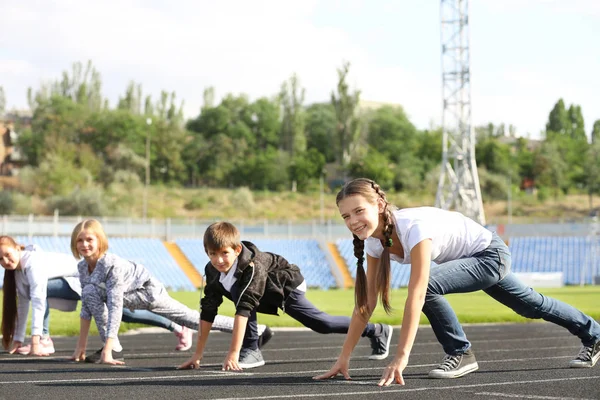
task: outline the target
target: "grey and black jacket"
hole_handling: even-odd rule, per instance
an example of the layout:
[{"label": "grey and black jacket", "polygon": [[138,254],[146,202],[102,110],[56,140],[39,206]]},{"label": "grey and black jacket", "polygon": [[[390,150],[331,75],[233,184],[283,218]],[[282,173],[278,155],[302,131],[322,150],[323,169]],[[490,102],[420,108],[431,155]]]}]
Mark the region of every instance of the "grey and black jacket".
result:
[{"label": "grey and black jacket", "polygon": [[[285,311],[285,301],[290,293],[300,285],[304,279],[297,265],[291,264],[282,256],[268,252],[261,252],[252,242],[242,241],[242,250],[239,255],[235,274],[240,295],[236,305],[236,314],[248,317],[253,310],[267,314],[278,315],[278,307]],[[213,322],[224,296],[233,301],[231,293],[226,290],[219,281],[220,273],[210,262],[205,266],[206,284],[200,304],[201,308],[201,320]]]}]

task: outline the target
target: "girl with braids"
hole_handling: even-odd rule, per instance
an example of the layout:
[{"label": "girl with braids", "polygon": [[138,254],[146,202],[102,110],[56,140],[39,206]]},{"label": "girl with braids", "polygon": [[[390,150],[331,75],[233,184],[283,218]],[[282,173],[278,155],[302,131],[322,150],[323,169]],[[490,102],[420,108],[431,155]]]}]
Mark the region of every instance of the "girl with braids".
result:
[{"label": "girl with braids", "polygon": [[[510,270],[511,256],[507,245],[494,233],[459,213],[428,207],[396,209],[388,202],[384,191],[372,180],[361,178],[346,183],[337,195],[336,202],[341,215],[354,237],[355,254],[358,260],[356,284],[356,305],[349,331],[337,362],[328,372],[314,379],[332,378],[339,374],[349,379],[349,359],[360,333],[372,314],[379,296],[385,309],[389,314],[390,260],[412,265],[397,354],[384,371],[378,385],[387,386],[394,382],[404,385],[402,371],[406,368],[417,331],[421,310],[425,313],[437,338],[446,354],[441,364],[428,373],[430,378],[456,378],[477,370],[478,365],[468,340],[454,312],[443,295],[481,290],[524,317],[542,319],[564,327],[580,338],[582,345],[581,351],[568,365],[574,368],[594,366],[600,357],[600,324],[571,306],[538,293],[518,280]],[[367,254],[367,273],[363,267],[363,248]]]},{"label": "girl with braids", "polygon": [[[322,334],[347,333],[351,319],[345,316],[332,316],[318,309],[306,297],[307,285],[299,267],[289,262],[280,255],[259,250],[252,242],[241,240],[240,232],[233,224],[224,221],[211,224],[204,233],[204,247],[210,261],[205,268],[206,284],[201,302],[200,327],[196,353],[179,367],[180,369],[199,368],[213,320],[224,297],[234,302],[236,310],[231,344],[222,366],[223,370],[238,370],[259,367],[265,364],[257,337],[256,326],[258,313],[277,315],[279,309],[312,330]],[[370,360],[383,360],[388,356],[392,330],[390,325],[365,323],[356,335],[370,338],[372,349]]]}]

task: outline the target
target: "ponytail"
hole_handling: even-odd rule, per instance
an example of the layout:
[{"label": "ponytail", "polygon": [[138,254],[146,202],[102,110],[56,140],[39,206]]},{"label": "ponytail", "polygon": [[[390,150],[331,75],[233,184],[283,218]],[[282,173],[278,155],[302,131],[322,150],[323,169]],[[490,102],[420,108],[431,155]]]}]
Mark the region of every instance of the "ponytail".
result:
[{"label": "ponytail", "polygon": [[366,279],[366,275],[364,267],[364,241],[359,239],[356,235],[353,235],[354,254],[357,259],[356,284],[355,287],[355,304],[361,315],[364,315],[370,313],[368,302]]},{"label": "ponytail", "polygon": [[13,339],[14,332],[17,318],[17,296],[16,291],[15,270],[5,270],[3,285],[3,296],[2,319],[1,328],[2,336],[2,344],[4,349],[8,349]]},{"label": "ponytail", "polygon": [[380,299],[385,311],[388,315],[392,313],[392,308],[390,304],[390,292],[391,270],[390,249],[393,244],[392,236],[393,230],[392,215],[386,204],[383,214],[383,219],[384,227],[383,231],[385,240],[384,243],[384,249],[380,258],[380,262],[377,275],[377,286]]}]

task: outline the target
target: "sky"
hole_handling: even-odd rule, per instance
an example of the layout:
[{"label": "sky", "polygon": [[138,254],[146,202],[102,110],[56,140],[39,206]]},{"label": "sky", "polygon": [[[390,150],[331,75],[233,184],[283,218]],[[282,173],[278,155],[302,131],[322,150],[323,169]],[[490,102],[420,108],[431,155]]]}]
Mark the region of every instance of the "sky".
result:
[{"label": "sky", "polygon": [[[440,0],[106,0],[0,0],[1,29],[0,38],[0,85],[4,88],[8,109],[27,109],[26,88],[39,88],[42,83],[57,80],[74,62],[91,60],[102,77],[104,96],[113,108],[131,80],[142,84],[144,95],[150,94],[156,102],[161,90],[175,91],[179,100],[183,99],[185,116],[192,119],[199,114],[204,87],[214,86],[218,100],[229,93],[248,95],[251,100],[276,95],[282,83],[295,72],[306,91],[305,104],[328,101],[337,83],[337,70],[346,61],[351,63],[349,79],[353,89],[361,90],[361,99],[402,105],[414,125],[421,129],[439,126],[442,114]],[[588,137],[594,121],[600,119],[600,0],[479,0],[469,2],[471,92],[473,125],[500,124],[515,125],[518,135],[539,138],[552,108],[559,98],[582,107]]]}]

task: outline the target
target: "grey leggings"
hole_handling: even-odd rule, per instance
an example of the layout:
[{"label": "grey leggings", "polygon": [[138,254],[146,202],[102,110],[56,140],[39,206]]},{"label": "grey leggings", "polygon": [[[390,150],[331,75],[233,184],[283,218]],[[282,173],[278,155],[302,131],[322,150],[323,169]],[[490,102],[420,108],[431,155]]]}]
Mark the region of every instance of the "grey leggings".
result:
[{"label": "grey leggings", "polygon": [[[191,309],[170,297],[162,284],[153,279],[142,289],[125,293],[123,299],[123,307],[133,310],[147,310],[164,317],[178,324],[194,330],[198,330],[200,316],[198,311]],[[104,343],[107,337],[117,338],[119,324],[111,327],[111,332],[107,332],[108,314],[106,291],[90,283],[83,288],[81,297],[82,305],[95,320],[101,338]],[[233,317],[217,316],[212,328],[226,332],[232,332],[233,326]],[[121,313],[118,314],[119,322],[121,318]]]}]

